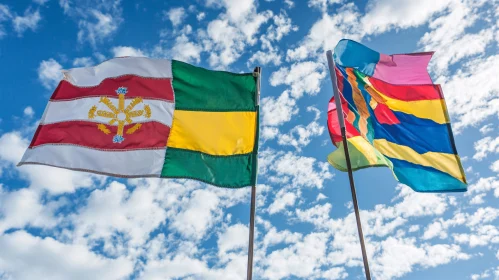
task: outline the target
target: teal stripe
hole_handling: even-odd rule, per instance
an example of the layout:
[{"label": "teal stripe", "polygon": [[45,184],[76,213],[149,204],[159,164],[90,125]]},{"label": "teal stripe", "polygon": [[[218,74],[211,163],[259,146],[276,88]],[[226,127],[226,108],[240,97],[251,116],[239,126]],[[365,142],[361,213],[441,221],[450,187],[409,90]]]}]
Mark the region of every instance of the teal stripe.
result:
[{"label": "teal stripe", "polygon": [[349,67],[357,69],[365,74],[373,77],[376,65],[379,61],[380,57],[380,53],[377,52],[357,42],[351,40],[343,39],[339,41],[334,50],[334,58],[336,65],[344,67]]},{"label": "teal stripe", "polygon": [[416,191],[421,192],[463,192],[467,190],[467,185],[450,175],[430,167],[427,167],[400,160],[387,157],[393,163],[393,170],[399,182],[407,185]]}]

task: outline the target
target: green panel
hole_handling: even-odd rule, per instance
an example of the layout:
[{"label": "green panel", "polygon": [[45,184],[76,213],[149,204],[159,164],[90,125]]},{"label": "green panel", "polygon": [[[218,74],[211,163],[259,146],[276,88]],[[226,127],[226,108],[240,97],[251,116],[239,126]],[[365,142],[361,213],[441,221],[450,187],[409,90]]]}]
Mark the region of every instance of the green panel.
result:
[{"label": "green panel", "polygon": [[182,110],[215,111],[255,111],[256,79],[252,73],[241,74],[219,71],[213,71],[198,67],[183,62],[172,60],[173,84],[175,98],[175,108]]},{"label": "green panel", "polygon": [[241,155],[227,156],[214,156],[194,151],[171,148],[168,148],[166,152],[165,161],[161,176],[164,178],[178,178],[193,179],[217,186],[231,188],[238,188],[252,185],[256,157],[255,153]]}]

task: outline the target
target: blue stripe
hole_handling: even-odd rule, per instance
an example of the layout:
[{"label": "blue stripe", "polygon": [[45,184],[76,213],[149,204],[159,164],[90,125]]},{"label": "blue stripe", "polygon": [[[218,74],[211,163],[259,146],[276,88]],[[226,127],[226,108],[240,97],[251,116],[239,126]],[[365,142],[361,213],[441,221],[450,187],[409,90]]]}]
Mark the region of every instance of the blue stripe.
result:
[{"label": "blue stripe", "polygon": [[409,186],[414,190],[420,192],[462,192],[467,190],[467,185],[448,174],[432,168],[414,164],[409,162],[388,157],[387,157],[393,164],[393,170],[399,182]]},{"label": "blue stripe", "polygon": [[447,124],[438,124],[430,120],[418,118],[412,115],[399,112],[394,112],[395,115],[402,123],[392,125],[388,124],[380,124],[375,118],[371,118],[374,131],[375,131],[375,139],[385,139],[391,142],[409,147],[421,154],[428,152],[435,152],[452,154],[456,154],[455,149],[452,144]]}]

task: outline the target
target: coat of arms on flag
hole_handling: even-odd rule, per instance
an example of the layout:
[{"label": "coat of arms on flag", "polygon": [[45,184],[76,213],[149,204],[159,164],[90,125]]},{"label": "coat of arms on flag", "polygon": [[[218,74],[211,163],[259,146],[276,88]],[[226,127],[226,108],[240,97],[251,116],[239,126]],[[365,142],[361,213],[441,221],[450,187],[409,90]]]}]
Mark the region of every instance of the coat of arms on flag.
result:
[{"label": "coat of arms on flag", "polygon": [[[134,123],[135,118],[143,117],[143,119],[149,119],[151,116],[151,109],[149,105],[145,104],[142,109],[137,109],[136,106],[144,102],[141,97],[134,97],[133,99],[126,101],[125,96],[127,93],[127,87],[119,87],[116,91],[118,98],[118,103],[117,107],[107,96],[100,97],[99,104],[93,106],[89,109],[88,116],[89,120],[94,120],[98,117],[103,118],[109,126],[117,124],[117,129],[116,133],[112,139],[113,143],[120,143],[124,141],[124,129],[125,125],[133,125],[126,130],[126,134],[132,134],[138,130],[139,130],[142,125],[141,123]],[[106,135],[111,134],[111,131],[105,123],[99,123],[96,127]],[[101,103],[107,108],[99,108]]]}]

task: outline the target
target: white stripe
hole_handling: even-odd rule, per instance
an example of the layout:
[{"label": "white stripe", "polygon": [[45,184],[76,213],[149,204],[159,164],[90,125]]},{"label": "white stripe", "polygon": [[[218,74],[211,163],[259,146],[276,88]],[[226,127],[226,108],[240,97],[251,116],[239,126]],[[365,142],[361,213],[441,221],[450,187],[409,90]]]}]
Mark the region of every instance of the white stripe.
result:
[{"label": "white stripe", "polygon": [[93,172],[103,174],[128,177],[147,176],[154,176],[159,177],[163,167],[166,150],[166,147],[162,149],[119,151],[105,151],[71,145],[45,145],[31,149],[27,149],[19,165],[28,164],[40,164],[64,168],[68,169]]},{"label": "white stripe", "polygon": [[[44,117],[41,122],[41,124],[47,124],[75,120],[80,120],[97,122],[107,124],[111,119],[97,116],[93,119],[89,119],[89,111],[94,105],[97,106],[97,110],[104,110],[110,112],[110,109],[103,103],[99,102],[100,97],[87,97],[89,98],[84,98],[67,101],[50,101]],[[134,110],[143,110],[144,105],[149,105],[151,109],[151,117],[147,119],[144,115],[133,118],[133,123],[136,123],[150,121],[157,121],[171,127],[174,108],[174,103],[158,100],[148,99],[144,99],[143,102],[135,106]],[[118,107],[118,99],[114,97],[110,99],[114,106]],[[131,99],[125,99],[125,109],[132,100]]]},{"label": "white stripe", "polygon": [[144,77],[159,78],[172,78],[171,61],[164,59],[152,59],[144,57],[124,57],[120,58],[115,58],[105,61],[100,64],[93,67],[75,68],[63,71],[66,80],[75,85],[84,87],[89,86],[94,86],[100,84],[105,78],[115,77],[125,75],[135,75]]}]

